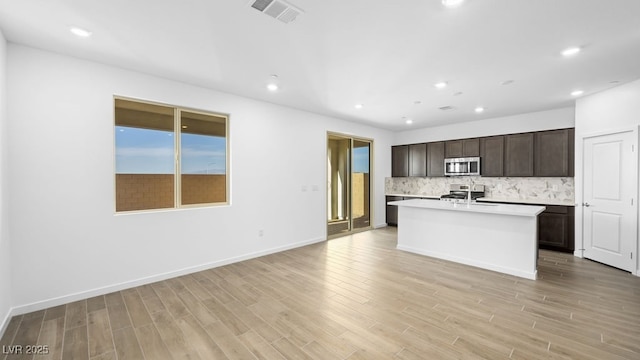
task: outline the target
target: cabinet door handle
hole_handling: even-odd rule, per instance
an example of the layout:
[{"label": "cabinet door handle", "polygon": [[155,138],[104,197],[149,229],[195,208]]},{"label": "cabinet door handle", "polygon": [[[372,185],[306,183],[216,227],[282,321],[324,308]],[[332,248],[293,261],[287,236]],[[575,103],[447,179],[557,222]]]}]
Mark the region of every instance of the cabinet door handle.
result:
[{"label": "cabinet door handle", "polygon": [[590,204],[585,202],[584,204],[583,202],[583,206],[586,207],[590,207],[591,205]]}]

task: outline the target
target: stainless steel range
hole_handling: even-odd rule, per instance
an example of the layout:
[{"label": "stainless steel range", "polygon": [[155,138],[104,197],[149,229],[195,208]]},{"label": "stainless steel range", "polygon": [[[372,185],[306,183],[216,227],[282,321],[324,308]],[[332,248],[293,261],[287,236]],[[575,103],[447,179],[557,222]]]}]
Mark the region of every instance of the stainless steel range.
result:
[{"label": "stainless steel range", "polygon": [[485,189],[484,185],[475,184],[471,185],[455,184],[451,184],[449,194],[442,195],[439,200],[446,201],[463,203],[465,202],[474,201],[478,198],[485,197]]}]

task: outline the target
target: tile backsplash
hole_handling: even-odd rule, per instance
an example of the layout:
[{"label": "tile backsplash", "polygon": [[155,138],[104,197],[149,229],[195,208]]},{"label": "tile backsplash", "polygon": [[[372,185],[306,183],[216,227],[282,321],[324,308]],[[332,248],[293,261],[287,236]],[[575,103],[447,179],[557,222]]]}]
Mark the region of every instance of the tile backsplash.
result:
[{"label": "tile backsplash", "polygon": [[574,177],[491,177],[465,176],[463,177],[390,177],[385,179],[385,194],[399,194],[429,196],[438,196],[448,193],[450,184],[480,184],[485,186],[485,196],[489,198],[519,199],[523,200],[544,202],[548,201],[573,203],[575,198]]}]

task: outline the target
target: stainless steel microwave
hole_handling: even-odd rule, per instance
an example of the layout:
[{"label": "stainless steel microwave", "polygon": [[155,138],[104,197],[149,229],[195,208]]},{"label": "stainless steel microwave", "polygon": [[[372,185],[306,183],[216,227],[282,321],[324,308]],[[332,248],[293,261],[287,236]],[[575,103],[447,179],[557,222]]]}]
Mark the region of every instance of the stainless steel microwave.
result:
[{"label": "stainless steel microwave", "polygon": [[474,175],[479,176],[480,174],[480,157],[468,157],[464,158],[446,158],[444,161],[444,166],[445,176],[458,176],[465,175],[470,176]]}]

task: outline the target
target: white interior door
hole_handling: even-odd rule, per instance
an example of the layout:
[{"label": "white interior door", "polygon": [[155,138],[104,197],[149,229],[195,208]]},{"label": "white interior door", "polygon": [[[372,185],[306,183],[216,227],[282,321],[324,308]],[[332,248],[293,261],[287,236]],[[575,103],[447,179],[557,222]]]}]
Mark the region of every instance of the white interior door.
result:
[{"label": "white interior door", "polygon": [[584,138],[583,142],[584,156],[583,179],[584,179],[583,214],[584,257],[634,273],[635,269],[637,241],[637,154],[635,150],[637,143],[637,134],[634,130],[604,135]]}]

